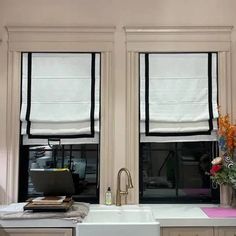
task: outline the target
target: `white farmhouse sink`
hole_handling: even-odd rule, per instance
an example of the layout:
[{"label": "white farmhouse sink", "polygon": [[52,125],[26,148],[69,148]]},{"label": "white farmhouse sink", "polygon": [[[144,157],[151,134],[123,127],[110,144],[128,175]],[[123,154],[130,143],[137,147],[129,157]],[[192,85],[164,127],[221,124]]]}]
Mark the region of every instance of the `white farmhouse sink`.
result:
[{"label": "white farmhouse sink", "polygon": [[92,208],[83,223],[78,224],[77,229],[77,236],[89,236],[93,235],[100,236],[145,236],[160,236],[160,228],[159,223],[155,221],[153,217],[152,212],[149,208],[142,207],[130,205],[118,207],[114,206],[101,206],[96,208]]}]

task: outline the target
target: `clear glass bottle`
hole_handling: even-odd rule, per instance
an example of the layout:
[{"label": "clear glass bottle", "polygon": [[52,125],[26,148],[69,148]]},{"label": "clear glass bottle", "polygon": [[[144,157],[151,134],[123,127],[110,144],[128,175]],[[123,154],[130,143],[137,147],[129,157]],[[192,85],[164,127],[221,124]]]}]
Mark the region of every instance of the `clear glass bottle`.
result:
[{"label": "clear glass bottle", "polygon": [[107,205],[111,205],[112,203],[112,196],[111,189],[109,186],[105,194],[105,204]]}]

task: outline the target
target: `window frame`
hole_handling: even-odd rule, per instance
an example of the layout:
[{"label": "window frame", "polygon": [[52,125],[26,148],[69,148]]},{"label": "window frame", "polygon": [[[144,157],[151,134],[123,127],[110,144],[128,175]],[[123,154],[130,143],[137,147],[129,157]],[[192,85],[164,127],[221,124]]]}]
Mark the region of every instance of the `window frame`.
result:
[{"label": "window frame", "polygon": [[198,26],[188,27],[145,27],[135,26],[133,27],[125,27],[126,41],[127,74],[126,82],[127,92],[126,116],[127,126],[127,138],[126,153],[129,158],[127,162],[127,166],[134,175],[134,193],[131,197],[133,203],[139,203],[139,162],[136,160],[139,160],[139,53],[144,52],[206,52],[213,51],[218,53],[218,66],[219,70],[218,74],[219,82],[218,86],[219,88],[219,103],[221,106],[221,113],[232,113],[232,97],[231,58],[231,36],[232,26],[208,26],[202,27]]},{"label": "window frame", "polygon": [[[150,132],[149,127],[149,114],[146,114],[149,112],[148,103],[149,99],[148,95],[146,95],[150,93],[147,90],[145,93],[145,131],[144,133],[146,137],[151,136],[151,140],[143,143],[149,144],[151,147],[153,143],[159,144],[170,143],[175,146],[173,154],[174,160],[176,164],[175,173],[176,182],[175,191],[178,192],[182,188],[179,188],[179,178],[181,170],[179,164],[180,160],[178,154],[179,149],[177,148],[178,144],[188,143],[192,143],[194,138],[199,136],[197,135],[211,136],[211,132],[213,131],[213,118],[211,118],[212,110],[212,97],[209,107],[209,130],[205,131],[192,131],[184,133],[166,133]],[[140,137],[139,142],[139,202],[143,204],[144,203],[167,203],[171,202],[178,203],[218,203],[219,191],[218,189],[210,188],[212,195],[211,200],[209,197],[205,198],[191,198],[181,197],[177,194],[172,197],[160,197],[144,196],[143,183],[144,182],[142,177],[144,168],[143,167],[143,160],[141,155],[141,151],[145,151],[142,149],[141,134],[140,132],[139,137]],[[215,53],[216,55],[216,70],[218,70],[218,52],[184,52],[176,51],[174,52],[144,52],[139,52],[139,64],[140,62],[141,54],[143,54],[145,58],[145,89],[149,89],[149,74],[146,67],[148,62],[146,61],[146,57],[151,54],[208,54],[208,68],[209,66],[209,54],[212,59],[212,54]],[[216,150],[216,140],[204,140],[199,139],[198,141],[196,138],[196,142],[209,142],[211,146],[212,158],[217,156],[218,150]],[[212,87],[209,87],[212,83],[212,75],[209,80],[209,74],[208,74],[208,93],[210,89],[210,96],[212,96],[212,91]],[[163,137],[168,139],[170,136],[172,140],[162,142],[163,141],[158,142]],[[175,138],[181,137],[186,139],[185,141],[174,141]],[[139,82],[139,104],[141,99],[140,79]],[[162,191],[162,188],[156,187],[157,191]],[[141,121],[141,114],[139,114],[139,125]],[[149,152],[153,151],[150,146]],[[140,71],[139,72],[139,78],[141,78]],[[188,140],[188,136],[191,136],[190,140]],[[154,138],[159,138],[156,142]],[[218,77],[216,83],[218,86]],[[217,89],[217,98],[218,96],[218,87]],[[139,126],[139,133],[140,131],[140,125]],[[140,109],[140,103],[139,105],[139,111]],[[212,67],[209,68],[212,69]]]},{"label": "window frame", "polygon": [[[18,201],[21,202],[26,201],[29,197],[33,197],[33,194],[31,195],[28,194],[29,187],[28,183],[29,173],[28,174],[29,166],[29,159],[30,147],[37,146],[37,144],[32,144],[23,145],[23,136],[21,133],[20,138],[20,143],[19,166],[19,179],[18,190],[19,188],[18,197]],[[94,138],[95,131],[94,130],[94,118],[95,110],[94,112],[95,96],[95,74],[93,74],[90,79],[91,81],[91,86],[90,91],[92,90],[94,93],[91,99],[90,110],[92,110],[92,118],[90,121],[91,134],[66,135],[36,135],[30,134],[28,135],[29,139],[43,140],[41,144],[38,145],[42,145],[46,142],[46,146],[51,138],[55,138],[59,140],[63,139],[69,140],[68,143],[74,139],[82,138]],[[89,196],[88,198],[82,197],[75,197],[75,201],[86,201],[86,199],[91,203],[99,203],[99,190],[100,190],[98,174],[99,172],[99,161],[100,155],[99,151],[100,141],[100,131],[98,134],[99,137],[97,145],[98,145],[96,159],[97,168],[96,175],[96,196]],[[66,54],[91,54],[92,61],[92,55],[99,54],[100,61],[99,64],[99,90],[101,90],[101,53],[99,52],[55,52],[45,52],[41,51],[40,53],[51,54],[57,53],[61,54],[65,53]],[[29,59],[29,55],[31,60],[27,60],[28,67],[31,73],[32,61],[32,57],[35,52],[21,52],[21,66],[22,66],[23,60],[23,54],[26,53]],[[101,118],[100,114],[101,102],[101,95],[99,92],[99,121]],[[62,144],[63,148],[63,152],[66,151],[63,146],[71,146],[74,144]],[[22,83],[23,75],[21,75],[21,98],[22,96]],[[28,76],[28,80],[31,81],[27,83],[33,82],[31,76]],[[27,94],[31,94],[31,91],[27,91]],[[30,103],[28,101],[27,110]],[[71,152],[75,151],[73,148]],[[24,69],[21,67],[21,71]],[[82,141],[82,145],[85,143]],[[22,120],[20,123],[22,124]],[[99,126],[99,130],[101,129]],[[27,122],[31,123],[30,121]],[[94,58],[95,61],[95,55]]]},{"label": "window frame", "polygon": [[[19,179],[19,149],[20,121],[19,117],[20,111],[20,98],[21,58],[21,52],[54,52],[58,51],[65,52],[101,52],[101,109],[100,160],[99,185],[107,187],[112,185],[113,174],[109,169],[113,164],[113,144],[114,134],[113,129],[114,125],[113,120],[113,104],[112,69],[112,62],[114,47],[114,35],[115,27],[111,26],[103,27],[95,27],[77,26],[73,27],[55,26],[46,27],[40,26],[31,27],[27,26],[7,26],[8,36],[8,95],[7,100],[8,104],[7,113],[7,154],[8,164],[7,181],[6,186],[7,186],[5,203],[17,202],[18,197]],[[100,188],[99,198],[100,202],[104,202],[104,188]]]}]

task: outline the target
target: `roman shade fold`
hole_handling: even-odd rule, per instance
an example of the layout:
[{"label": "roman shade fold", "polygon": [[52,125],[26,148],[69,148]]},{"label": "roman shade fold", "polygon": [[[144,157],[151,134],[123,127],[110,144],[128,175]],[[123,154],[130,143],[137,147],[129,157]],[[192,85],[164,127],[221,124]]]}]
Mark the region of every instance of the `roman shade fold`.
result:
[{"label": "roman shade fold", "polygon": [[211,140],[216,140],[218,110],[217,99],[217,53],[140,53],[140,125],[141,141],[146,142],[151,140],[155,142],[163,141],[167,142],[172,141]]},{"label": "roman shade fold", "polygon": [[89,142],[97,142],[99,128],[99,100],[100,66],[100,53],[22,53],[22,101],[20,118],[22,123],[21,128],[21,133],[24,138],[24,144],[33,144],[37,140],[41,140],[51,138],[68,139],[72,139],[71,144],[76,143],[80,143],[83,139]]}]

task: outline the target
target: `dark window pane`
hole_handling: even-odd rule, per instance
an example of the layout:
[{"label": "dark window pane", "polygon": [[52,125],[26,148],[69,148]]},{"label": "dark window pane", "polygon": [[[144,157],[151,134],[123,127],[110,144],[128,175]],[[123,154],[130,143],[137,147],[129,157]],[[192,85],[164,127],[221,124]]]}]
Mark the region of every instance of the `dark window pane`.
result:
[{"label": "dark window pane", "polygon": [[98,203],[99,192],[98,187],[98,144],[81,144],[79,145],[63,145],[60,147],[55,145],[51,148],[47,146],[21,146],[20,165],[20,177],[19,200],[24,201],[30,197],[40,196],[43,194],[36,191],[27,172],[31,169],[65,168],[69,168],[71,170],[75,189],[75,193],[73,198],[78,201],[82,201],[93,202]]},{"label": "dark window pane", "polygon": [[140,143],[140,202],[168,202],[171,200],[177,202],[212,202],[212,199],[215,199],[215,192],[212,188],[209,173],[211,160],[215,154],[215,142],[184,142],[182,143]]}]

